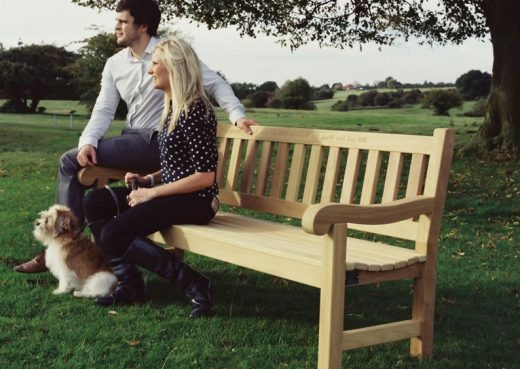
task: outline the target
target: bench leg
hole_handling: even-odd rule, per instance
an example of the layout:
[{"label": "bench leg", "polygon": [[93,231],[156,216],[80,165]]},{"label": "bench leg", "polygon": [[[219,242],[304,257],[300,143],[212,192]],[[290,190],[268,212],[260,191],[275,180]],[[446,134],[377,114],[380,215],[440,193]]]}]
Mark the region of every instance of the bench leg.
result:
[{"label": "bench leg", "polygon": [[340,369],[342,358],[342,341],[344,325],[345,274],[346,246],[346,225],[334,225],[324,238],[322,268],[322,279],[320,299],[319,339],[318,346],[318,369]]},{"label": "bench leg", "polygon": [[412,319],[417,320],[421,322],[421,330],[420,337],[412,338],[410,348],[410,356],[423,357],[432,355],[433,341],[434,307],[435,301],[435,270],[431,270],[426,264],[422,275],[414,280],[413,300],[412,311]]}]

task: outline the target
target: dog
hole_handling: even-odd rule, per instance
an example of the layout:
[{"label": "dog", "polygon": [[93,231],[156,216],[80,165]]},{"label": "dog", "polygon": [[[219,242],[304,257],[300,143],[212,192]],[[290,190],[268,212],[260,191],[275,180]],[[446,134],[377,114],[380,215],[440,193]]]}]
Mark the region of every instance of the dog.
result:
[{"label": "dog", "polygon": [[117,278],[112,271],[104,255],[97,245],[85,236],[77,218],[68,207],[61,205],[53,205],[47,210],[39,213],[39,218],[35,221],[33,234],[37,240],[44,244],[46,248],[45,256],[47,269],[59,280],[58,286],[52,293],[57,295],[67,293],[74,290],[73,295],[77,297],[94,298],[109,295],[117,285]]}]

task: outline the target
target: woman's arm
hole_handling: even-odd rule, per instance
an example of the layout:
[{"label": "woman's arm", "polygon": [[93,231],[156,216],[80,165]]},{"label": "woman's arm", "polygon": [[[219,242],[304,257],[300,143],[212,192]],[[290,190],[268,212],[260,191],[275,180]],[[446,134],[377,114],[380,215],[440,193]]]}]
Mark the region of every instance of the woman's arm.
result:
[{"label": "woman's arm", "polygon": [[128,197],[128,204],[132,207],[158,197],[195,192],[202,189],[212,186],[215,176],[215,171],[211,172],[197,172],[187,177],[185,177],[174,182],[151,188],[139,188],[138,190],[132,191]]}]

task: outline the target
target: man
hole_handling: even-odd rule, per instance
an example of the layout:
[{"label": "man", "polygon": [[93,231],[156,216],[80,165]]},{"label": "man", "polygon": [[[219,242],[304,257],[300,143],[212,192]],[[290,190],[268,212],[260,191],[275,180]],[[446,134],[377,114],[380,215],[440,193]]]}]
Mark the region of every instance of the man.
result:
[{"label": "man", "polygon": [[[157,31],[160,20],[160,11],[156,0],[119,0],[116,9],[116,24],[115,31],[118,45],[127,47],[107,60],[102,75],[101,88],[89,122],[85,128],[79,140],[78,148],[70,150],[61,156],[58,173],[56,202],[70,207],[82,223],[84,218],[82,201],[86,189],[77,181],[77,173],[82,167],[98,165],[102,166],[127,169],[136,172],[156,172],[159,168],[159,156],[157,140],[157,131],[164,104],[164,96],[162,92],[153,88],[152,80],[147,73],[150,67],[153,48],[159,42]],[[230,86],[217,74],[201,62],[205,88],[228,114],[230,121],[246,133],[251,134],[251,127],[257,123],[246,117],[243,106],[235,96]],[[118,104],[122,98],[128,106],[127,125],[120,136],[107,139],[102,138],[112,123]],[[37,273],[46,271],[44,251],[33,259],[16,267],[16,271],[26,273]]]}]

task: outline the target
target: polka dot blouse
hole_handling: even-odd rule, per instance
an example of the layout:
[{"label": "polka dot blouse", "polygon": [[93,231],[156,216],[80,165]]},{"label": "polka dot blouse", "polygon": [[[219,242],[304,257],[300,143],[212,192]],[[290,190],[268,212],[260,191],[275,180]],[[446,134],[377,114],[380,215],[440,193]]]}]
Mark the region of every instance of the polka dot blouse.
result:
[{"label": "polka dot blouse", "polygon": [[[182,110],[173,132],[169,133],[166,123],[161,129],[158,136],[161,166],[161,177],[163,183],[170,183],[191,175],[197,172],[207,172],[216,171],[217,165],[216,126],[216,118],[212,108],[208,111],[202,100],[198,99],[191,104],[187,117]],[[212,186],[195,192],[202,197],[212,197],[218,194],[218,187],[215,181]]]}]

